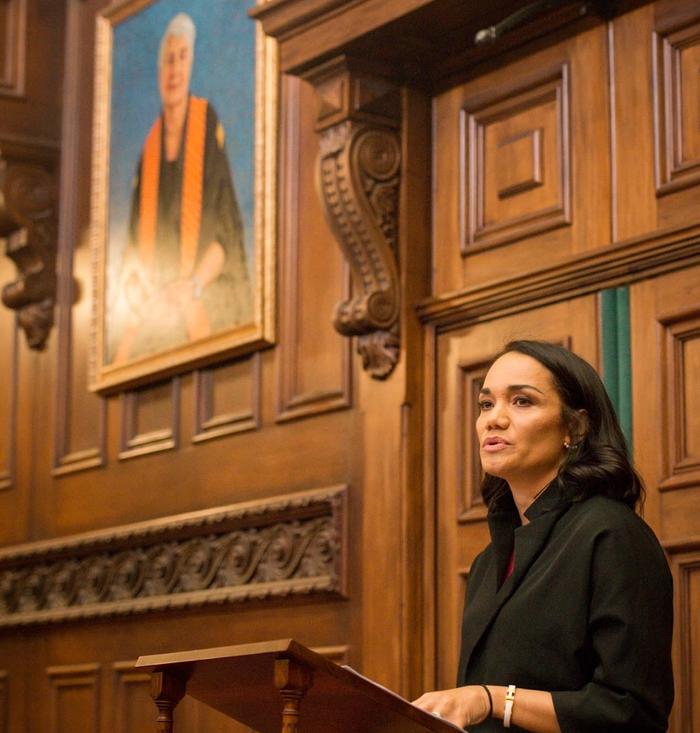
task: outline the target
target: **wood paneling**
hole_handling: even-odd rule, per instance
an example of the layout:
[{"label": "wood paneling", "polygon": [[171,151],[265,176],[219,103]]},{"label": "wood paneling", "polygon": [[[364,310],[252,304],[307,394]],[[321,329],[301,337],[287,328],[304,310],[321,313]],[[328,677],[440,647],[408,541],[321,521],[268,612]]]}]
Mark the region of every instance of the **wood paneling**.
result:
[{"label": "wood paneling", "polygon": [[0,670],[0,733],[7,733],[8,729],[9,711],[9,674],[4,670]]},{"label": "wood paneling", "polygon": [[694,309],[682,311],[670,317],[665,315],[660,322],[664,335],[664,383],[662,387],[662,401],[667,411],[666,428],[666,464],[660,489],[665,490],[691,485],[700,485],[700,419],[696,407],[700,398],[700,382],[698,378],[700,371],[700,301]]},{"label": "wood paneling", "polygon": [[644,516],[659,536],[669,555],[674,575],[675,612],[674,660],[677,695],[671,729],[673,733],[686,733],[700,726],[700,676],[697,671],[697,657],[700,647],[700,534],[700,485],[699,456],[697,436],[700,429],[696,410],[700,367],[700,267],[695,267],[646,281],[631,287],[632,365],[634,456],[647,488]]},{"label": "wood paneling", "polygon": [[53,475],[62,475],[103,465],[106,457],[106,401],[87,391],[92,343],[86,337],[92,330],[92,260],[86,236],[81,236],[81,213],[85,214],[88,201],[78,183],[89,137],[80,132],[90,128],[91,120],[89,105],[85,104],[86,86],[79,83],[79,73],[83,63],[84,41],[81,35],[81,9],[76,2],[68,3],[66,22],[66,66],[62,128],[62,154],[57,268],[62,275],[58,283],[56,315],[58,348],[54,391],[55,405]]},{"label": "wood paneling", "polygon": [[671,550],[670,562],[674,577],[674,589],[676,594],[674,643],[676,658],[675,673],[676,698],[671,730],[675,733],[689,733],[700,729],[700,707],[697,702],[700,691],[700,634],[697,621],[700,616],[700,537],[695,543],[695,550],[676,553]]},{"label": "wood paneling", "polygon": [[438,688],[454,686],[459,648],[459,621],[469,569],[474,558],[488,543],[485,511],[478,504],[479,487],[478,452],[475,430],[476,407],[473,395],[485,373],[485,367],[509,340],[516,338],[538,338],[566,344],[593,364],[598,364],[597,301],[593,295],[462,329],[443,333],[437,337],[437,360],[434,374],[436,394],[436,484],[434,488],[437,498],[436,543],[436,654]]},{"label": "wood paneling", "polygon": [[193,442],[199,442],[236,433],[257,429],[260,425],[261,360],[258,353],[246,358],[195,372],[195,422]]},{"label": "wood paneling", "polygon": [[145,387],[124,393],[121,400],[122,412],[122,438],[119,459],[123,460],[176,448],[179,440],[180,404],[180,377],[153,386]]},{"label": "wood paneling", "polygon": [[457,494],[459,501],[457,522],[484,520],[486,516],[486,507],[483,502],[479,489],[482,473],[477,442],[474,439],[473,427],[479,414],[478,397],[488,367],[488,363],[467,361],[458,363],[457,381],[458,408],[456,416],[455,427],[458,435],[457,448],[458,453],[455,460],[457,472]]},{"label": "wood paneling", "polygon": [[608,33],[602,25],[442,93],[435,98],[433,107],[434,195],[433,203],[434,295],[458,291],[558,264],[573,254],[588,252],[611,242],[611,177],[609,96],[600,92],[608,86]]},{"label": "wood paneling", "polygon": [[616,238],[622,239],[659,229],[692,225],[697,221],[697,193],[700,182],[700,15],[695,0],[660,0],[653,4],[621,16],[613,21],[614,58],[612,79],[614,94],[616,184]]},{"label": "wood paneling", "polygon": [[51,689],[50,718],[49,733],[99,733],[99,664],[73,665],[50,666],[46,671],[50,681]]},{"label": "wood paneling", "polygon": [[316,104],[314,93],[310,85],[297,79],[288,79],[284,85],[283,101],[284,119],[283,178],[284,184],[282,244],[284,251],[282,277],[281,335],[279,364],[277,421],[282,421],[348,407],[351,403],[351,340],[337,333],[332,324],[335,305],[349,298],[350,278],[349,269],[324,220],[315,190],[315,175],[317,144],[308,134],[314,129]]},{"label": "wood paneling", "polygon": [[27,0],[5,0],[0,6],[0,38],[3,42],[0,46],[0,96],[20,96],[24,93],[25,83]]},{"label": "wood paneling", "polygon": [[563,65],[550,70],[543,69],[541,75],[517,79],[469,100],[462,113],[463,187],[460,193],[464,229],[462,251],[466,256],[478,246],[487,247],[541,233],[571,223],[571,180],[568,65]]},{"label": "wood paneling", "polygon": [[131,661],[117,661],[112,664],[113,676],[113,703],[111,713],[111,729],[113,733],[134,733],[152,730],[156,716],[156,707],[150,695],[150,674],[139,671],[133,669],[136,660]]},{"label": "wood paneling", "polygon": [[700,13],[696,21],[671,26],[668,30],[655,34],[654,61],[654,87],[656,102],[656,116],[657,193],[661,195],[700,183]]}]

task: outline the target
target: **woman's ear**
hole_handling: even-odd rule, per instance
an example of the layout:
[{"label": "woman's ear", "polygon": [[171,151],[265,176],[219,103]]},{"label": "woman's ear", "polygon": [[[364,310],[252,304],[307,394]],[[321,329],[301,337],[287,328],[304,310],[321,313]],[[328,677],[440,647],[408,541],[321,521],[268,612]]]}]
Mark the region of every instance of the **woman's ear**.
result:
[{"label": "woman's ear", "polygon": [[590,423],[588,414],[585,409],[579,409],[572,415],[572,422],[570,426],[571,440],[572,445],[579,445],[584,439],[588,432]]}]

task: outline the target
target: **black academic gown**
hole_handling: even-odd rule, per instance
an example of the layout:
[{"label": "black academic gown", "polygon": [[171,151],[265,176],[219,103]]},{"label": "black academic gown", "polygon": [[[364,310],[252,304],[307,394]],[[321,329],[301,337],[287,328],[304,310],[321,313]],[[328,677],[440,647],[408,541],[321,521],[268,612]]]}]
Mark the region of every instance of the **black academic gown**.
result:
[{"label": "black academic gown", "polygon": [[[671,661],[672,612],[672,581],[665,557],[651,529],[626,504],[599,496],[576,502],[556,482],[525,512],[530,523],[522,527],[510,493],[501,500],[499,507],[488,516],[492,542],[474,561],[469,579],[463,622],[458,684],[514,685],[523,688],[551,691],[558,720],[563,733],[653,733],[665,731],[673,697]],[[503,731],[502,720],[490,719],[469,731]],[[502,582],[513,545],[515,549],[515,568],[510,578]]]}]

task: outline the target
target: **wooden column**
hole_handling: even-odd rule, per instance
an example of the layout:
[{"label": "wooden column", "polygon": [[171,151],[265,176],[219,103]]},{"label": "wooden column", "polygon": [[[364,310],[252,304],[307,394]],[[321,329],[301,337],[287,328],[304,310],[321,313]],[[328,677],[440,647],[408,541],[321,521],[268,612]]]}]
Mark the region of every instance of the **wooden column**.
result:
[{"label": "wooden column", "polygon": [[175,708],[184,695],[186,686],[185,681],[177,675],[170,672],[154,671],[151,677],[151,695],[158,709],[158,716],[156,720],[156,733],[173,733],[173,713]]},{"label": "wooden column", "polygon": [[313,682],[313,674],[309,668],[293,660],[284,658],[275,660],[274,671],[275,685],[280,691],[284,705],[283,710],[282,733],[297,733],[301,730],[299,724],[299,715],[301,701]]}]

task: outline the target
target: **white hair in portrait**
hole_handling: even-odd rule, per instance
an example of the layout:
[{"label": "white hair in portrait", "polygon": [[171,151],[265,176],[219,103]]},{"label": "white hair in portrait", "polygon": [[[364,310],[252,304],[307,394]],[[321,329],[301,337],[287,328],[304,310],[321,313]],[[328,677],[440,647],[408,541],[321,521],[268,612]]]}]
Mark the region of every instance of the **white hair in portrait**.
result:
[{"label": "white hair in portrait", "polygon": [[196,28],[194,23],[190,16],[182,12],[174,16],[169,22],[161,39],[160,43],[158,59],[159,66],[162,65],[166,42],[169,36],[173,36],[179,38],[184,38],[188,43],[193,53],[196,39]]}]

